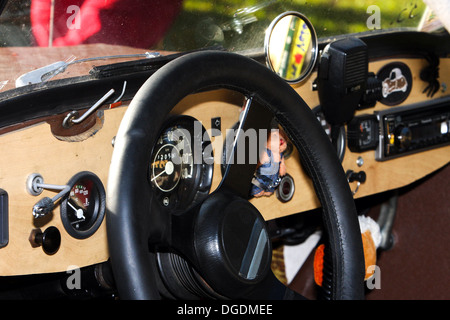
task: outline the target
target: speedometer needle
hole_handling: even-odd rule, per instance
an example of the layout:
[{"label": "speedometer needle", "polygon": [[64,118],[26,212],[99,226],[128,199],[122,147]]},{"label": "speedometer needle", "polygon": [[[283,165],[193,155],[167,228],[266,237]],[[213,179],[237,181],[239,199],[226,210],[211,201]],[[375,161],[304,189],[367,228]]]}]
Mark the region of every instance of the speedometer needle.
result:
[{"label": "speedometer needle", "polygon": [[172,174],[174,170],[174,166],[172,162],[170,161],[168,161],[165,165],[165,166],[164,170],[150,180],[153,181],[164,173],[168,174],[166,175],[170,175]]}]

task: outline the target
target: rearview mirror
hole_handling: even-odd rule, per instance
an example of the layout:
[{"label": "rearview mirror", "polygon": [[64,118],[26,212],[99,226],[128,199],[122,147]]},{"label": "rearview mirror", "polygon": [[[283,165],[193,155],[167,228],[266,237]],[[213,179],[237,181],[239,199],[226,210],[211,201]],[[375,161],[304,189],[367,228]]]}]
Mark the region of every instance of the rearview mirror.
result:
[{"label": "rearview mirror", "polygon": [[318,48],[317,36],[311,22],[303,15],[297,12],[290,11],[282,14],[273,20],[266,32],[265,41],[265,51],[267,66],[289,83],[298,83],[305,79],[312,71],[317,60]]}]

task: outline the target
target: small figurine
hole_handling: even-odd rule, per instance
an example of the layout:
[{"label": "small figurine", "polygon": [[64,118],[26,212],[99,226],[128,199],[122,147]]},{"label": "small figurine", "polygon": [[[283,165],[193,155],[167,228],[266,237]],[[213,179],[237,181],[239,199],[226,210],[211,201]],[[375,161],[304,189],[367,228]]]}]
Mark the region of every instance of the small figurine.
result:
[{"label": "small figurine", "polygon": [[255,197],[268,196],[272,195],[279,184],[282,176],[286,175],[286,167],[283,153],[287,147],[287,140],[282,131],[278,129],[272,129],[268,139],[266,149],[261,156],[252,182],[251,195]]}]

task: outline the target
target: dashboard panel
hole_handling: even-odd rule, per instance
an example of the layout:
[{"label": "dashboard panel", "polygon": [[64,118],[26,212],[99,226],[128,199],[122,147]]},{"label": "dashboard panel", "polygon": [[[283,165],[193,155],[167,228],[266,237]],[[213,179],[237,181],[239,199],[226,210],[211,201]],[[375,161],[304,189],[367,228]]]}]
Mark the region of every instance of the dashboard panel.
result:
[{"label": "dashboard panel", "polygon": [[[114,146],[114,139],[131,97],[126,97],[120,106],[112,105],[104,106],[93,118],[94,124],[87,129],[67,136],[59,134],[57,128],[66,114],[49,115],[13,126],[7,126],[1,129],[0,140],[0,187],[7,195],[8,204],[6,213],[8,217],[8,242],[0,250],[0,272],[2,276],[13,275],[58,272],[102,262],[108,259],[107,233],[104,220],[94,233],[84,238],[77,238],[66,231],[60,212],[60,203],[56,203],[54,210],[43,218],[35,219],[32,214],[33,206],[44,197],[54,198],[57,193],[53,190],[45,190],[37,196],[27,191],[27,179],[34,173],[39,173],[47,184],[63,186],[78,173],[88,171],[97,175],[103,186],[107,186],[109,166]],[[347,145],[342,162],[343,171],[365,172],[365,182],[349,182],[356,199],[406,186],[446,165],[449,161],[450,145],[384,161],[377,161],[375,149],[353,153]],[[199,120],[207,131],[219,124],[222,132],[234,126],[238,120],[245,98],[240,94],[226,89],[192,94],[182,100],[172,112],[176,115],[187,115]],[[250,200],[259,210],[265,219],[269,220],[317,208],[319,204],[310,180],[303,168],[297,152],[294,150],[286,160],[286,170],[296,184],[292,200],[285,202],[279,201],[275,196],[256,198]],[[372,115],[419,103],[445,100],[447,113],[450,108],[447,89],[444,84],[450,83],[450,74],[442,71],[439,79],[442,86],[432,98],[423,93],[428,84],[420,79],[420,73],[428,64],[425,58],[400,57],[372,59],[368,71],[376,74],[384,67],[392,63],[406,64],[411,72],[412,86],[408,95],[404,100],[394,106],[377,102],[374,107],[356,111],[355,116]],[[60,245],[57,251],[51,254],[46,253],[29,239],[40,229],[43,233],[50,227],[56,227],[60,233]],[[321,104],[314,84],[318,72],[314,72],[304,82],[292,86],[312,109]],[[225,136],[211,137],[214,156],[220,159]],[[211,192],[217,187],[221,180],[220,161],[214,161]],[[441,70],[450,70],[450,59],[442,58],[440,62]]]}]

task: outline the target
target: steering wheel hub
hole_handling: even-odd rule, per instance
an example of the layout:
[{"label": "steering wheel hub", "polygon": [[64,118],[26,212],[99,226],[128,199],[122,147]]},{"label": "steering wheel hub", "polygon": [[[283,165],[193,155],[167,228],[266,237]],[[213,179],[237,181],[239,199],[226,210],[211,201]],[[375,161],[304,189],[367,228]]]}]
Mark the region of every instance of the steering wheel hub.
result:
[{"label": "steering wheel hub", "polygon": [[270,269],[272,248],[265,222],[258,210],[250,203],[244,199],[220,192],[211,196],[203,203],[196,220],[194,246],[200,265],[208,267],[202,269],[206,281],[214,288],[226,297],[228,291],[234,292],[250,289],[252,284],[257,284],[265,278]]}]

